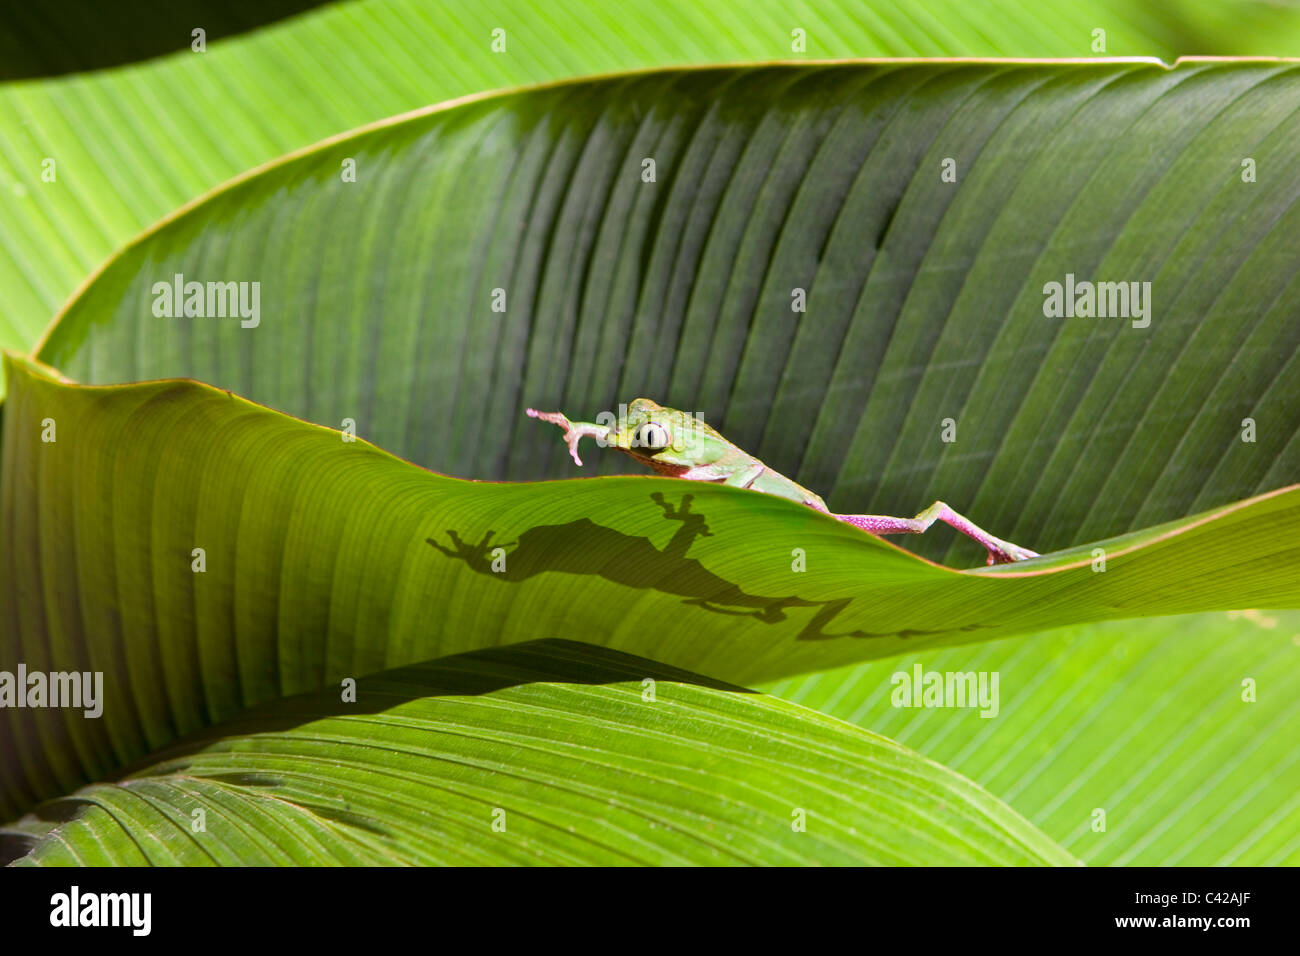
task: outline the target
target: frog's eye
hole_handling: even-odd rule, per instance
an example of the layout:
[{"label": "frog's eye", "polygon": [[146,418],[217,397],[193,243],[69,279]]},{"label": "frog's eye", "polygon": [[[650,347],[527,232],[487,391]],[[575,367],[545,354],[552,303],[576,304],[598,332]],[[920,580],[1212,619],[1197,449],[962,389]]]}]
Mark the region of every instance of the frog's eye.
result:
[{"label": "frog's eye", "polygon": [[633,436],[633,447],[645,448],[657,453],[667,448],[671,442],[667,430],[662,426],[653,422],[648,422],[635,429]]}]

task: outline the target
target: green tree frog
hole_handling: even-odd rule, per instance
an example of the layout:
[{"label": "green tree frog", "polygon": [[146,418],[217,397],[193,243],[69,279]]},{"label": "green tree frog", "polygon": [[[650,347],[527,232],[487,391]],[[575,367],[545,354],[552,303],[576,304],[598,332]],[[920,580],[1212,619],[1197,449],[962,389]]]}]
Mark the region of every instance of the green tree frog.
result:
[{"label": "green tree frog", "polygon": [[577,449],[582,438],[589,437],[623,452],[662,475],[697,481],[706,481],[762,492],[798,502],[874,535],[923,533],[936,521],[943,521],[987,548],[989,565],[1015,562],[1037,556],[1034,552],[993,536],[939,500],[912,518],[831,513],[822,498],[735,446],[697,416],[662,406],[646,398],[637,398],[627,408],[627,413],[612,425],[570,421],[563,413],[526,410],[528,416],[561,426],[572,457],[579,466],[583,465]]}]

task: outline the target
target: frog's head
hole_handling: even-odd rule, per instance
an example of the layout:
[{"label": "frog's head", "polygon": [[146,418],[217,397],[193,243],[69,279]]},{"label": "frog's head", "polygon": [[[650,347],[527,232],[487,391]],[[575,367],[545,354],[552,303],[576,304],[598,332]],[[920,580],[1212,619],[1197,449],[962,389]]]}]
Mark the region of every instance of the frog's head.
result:
[{"label": "frog's head", "polygon": [[726,449],[726,441],[697,415],[662,406],[649,399],[638,398],[628,405],[626,418],[611,430],[606,442],[646,465],[661,471],[676,471],[716,461]]}]

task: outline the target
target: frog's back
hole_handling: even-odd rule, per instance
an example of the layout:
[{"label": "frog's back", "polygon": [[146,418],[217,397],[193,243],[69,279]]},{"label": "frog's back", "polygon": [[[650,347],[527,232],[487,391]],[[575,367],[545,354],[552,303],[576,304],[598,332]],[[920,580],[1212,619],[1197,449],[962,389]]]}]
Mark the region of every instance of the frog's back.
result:
[{"label": "frog's back", "polygon": [[800,502],[825,511],[826,506],[820,497],[787,477],[769,468],[765,469],[753,483],[751,489]]}]

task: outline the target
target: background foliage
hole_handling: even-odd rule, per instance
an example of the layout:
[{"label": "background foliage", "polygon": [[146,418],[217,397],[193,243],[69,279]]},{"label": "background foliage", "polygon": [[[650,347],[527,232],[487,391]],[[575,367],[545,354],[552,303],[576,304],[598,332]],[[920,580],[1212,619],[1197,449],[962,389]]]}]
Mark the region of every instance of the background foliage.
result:
[{"label": "background foliage", "polygon": [[[1047,570],[1033,581],[980,572],[959,579],[781,502],[697,487],[696,512],[667,513],[649,491],[682,509],[680,484],[645,479],[521,490],[545,497],[506,511],[491,501],[476,518],[460,494],[411,510],[409,562],[386,566],[371,550],[416,488],[460,486],[197,386],[141,386],[113,394],[55,385],[37,368],[25,404],[5,409],[0,661],[155,660],[127,670],[110,699],[127,708],[84,737],[88,725],[5,714],[6,815],[69,793],[0,830],[0,857],[35,851],[25,862],[455,862],[431,849],[440,833],[465,851],[458,861],[1300,863],[1299,611],[1250,611],[1072,625],[968,646],[951,644],[955,610],[968,621],[1020,621],[982,638],[1044,626],[1022,609],[1026,591],[1071,576]],[[87,286],[56,326],[40,355],[92,383],[188,373],[334,427],[358,406],[363,436],[440,472],[517,479],[572,474],[555,435],[517,419],[520,394],[483,409],[465,385],[487,362],[517,362],[531,402],[588,415],[630,388],[702,410],[756,454],[828,495],[839,509],[912,513],[934,496],[1041,550],[1143,528],[1292,483],[1299,440],[1294,281],[1295,72],[1290,64],[717,71],[617,79],[520,93],[356,133],[274,165],[138,240]],[[1107,30],[1107,56],[1300,55],[1300,19],[1287,3],[622,4],[618,16],[588,0],[560,6],[448,0],[333,4],[239,36],[239,8],[172,4],[150,29],[68,31],[68,6],[33,7],[0,36],[0,345],[30,347],[57,308],[115,248],[223,181],[291,151],[403,111],[486,90],[631,69],[840,56],[1090,57],[1096,28]],[[484,530],[527,532],[569,510],[644,538],[657,555],[706,513],[717,537],[694,542],[688,560],[747,595],[789,582],[784,562],[767,572],[729,565],[725,543],[783,527],[840,555],[794,597],[835,610],[834,601],[870,590],[874,607],[837,611],[835,624],[894,635],[892,642],[788,642],[818,613],[809,603],[740,606],[748,618],[681,601],[701,596],[666,578],[659,588],[545,572],[507,606],[475,597],[493,581],[418,539],[448,518],[476,544]],[[1162,541],[1137,533],[1139,573],[1110,577],[1092,603],[1067,590],[1027,606],[1074,607],[1077,621],[1200,607],[1296,605],[1291,496],[1280,496]],[[292,276],[293,290],[271,290],[267,325],[244,337],[181,322],[162,336],[148,311],[148,280],[182,267],[192,277]],[[1165,319],[1145,339],[1116,326],[1043,326],[1036,293],[1045,277],[1151,272]],[[520,608],[519,633],[547,607],[562,634],[597,629],[618,646],[746,681],[883,654],[895,656],[762,685],[775,698],[734,691],[698,675],[599,649],[548,644],[428,661],[475,645],[501,607]],[[900,709],[890,704],[891,675],[924,669],[995,671],[1002,678],[1002,712]],[[670,169],[653,204],[621,206],[617,188],[584,206],[565,186],[616,182],[643,145],[717,162],[742,136],[750,146],[713,180]],[[771,321],[793,276],[811,279],[851,361],[837,369],[817,337]],[[477,308],[494,266],[512,262],[511,298],[538,319],[514,339],[486,338]],[[382,465],[383,485],[312,485],[298,441]],[[356,672],[386,706],[342,715],[313,690]],[[384,597],[428,600],[426,564],[463,569],[437,576],[461,601],[390,618]],[[93,442],[64,429],[60,449],[37,442],[43,404],[104,429]],[[227,563],[191,591],[190,548],[198,532],[223,542]],[[528,809],[509,840],[483,840],[488,811],[499,801]],[[941,530],[908,545],[959,565],[977,553]],[[823,802],[830,825],[792,840],[790,801]],[[960,404],[964,451],[938,446],[931,419]],[[944,154],[972,172],[945,198],[927,169]],[[392,576],[386,586],[339,578],[331,553]],[[184,834],[196,798],[219,811],[213,838]],[[337,189],[339,157],[358,152],[364,175],[345,198]],[[574,581],[609,590],[601,619],[574,599]],[[377,800],[398,751],[408,801]],[[641,674],[661,675],[669,708],[637,698]],[[272,518],[251,489],[278,485],[292,503]],[[211,48],[190,53],[188,17],[207,17]],[[812,228],[837,203],[852,211],[837,234]],[[1244,195],[1238,166],[1248,147],[1262,174]],[[513,246],[510,213],[546,228]],[[332,595],[307,607],[291,597],[308,581]],[[719,221],[738,231],[728,257],[713,236]],[[1239,443],[1242,416],[1260,420],[1259,442]],[[234,413],[236,451],[211,430]],[[852,142],[873,144],[859,181]],[[807,29],[807,52],[790,53],[791,28]],[[507,28],[508,54],[492,53],[491,30]],[[603,819],[594,840],[565,829]],[[654,241],[710,231],[710,243]],[[898,745],[805,708],[896,737]],[[57,161],[58,182],[41,181],[42,161]],[[673,622],[674,636],[644,627],[644,619]]]},{"label": "background foliage", "polygon": [[[251,33],[233,35],[243,24],[213,25],[207,54],[189,52],[191,26],[180,25],[177,54],[104,72],[0,85],[0,213],[0,346],[30,346],[52,314],[91,269],[148,224],[221,182],[291,150],[381,118],[465,94],[627,69],[790,58],[791,29],[807,30],[807,58],[941,56],[1092,57],[1092,29],[1104,28],[1109,56],[1300,55],[1300,20],[1286,4],[1214,0],[1067,2],[924,0],[918,2],[733,0],[701,6],[691,0],[629,0],[614,15],[604,0],[570,0],[560,6],[544,0],[364,0],[331,5]],[[63,41],[39,42],[66,29],[65,8],[44,3],[28,9],[0,41],[25,55],[7,61],[46,71],[65,68]],[[176,21],[134,4],[111,8],[116,21],[134,21],[132,30],[94,31],[78,48],[82,69],[98,65],[84,56],[130,41],[114,58],[136,56],[135,39]],[[507,56],[491,52],[491,30],[507,27]],[[41,182],[42,159],[57,161],[60,186]],[[216,6],[188,1],[179,8],[209,21]]]}]

